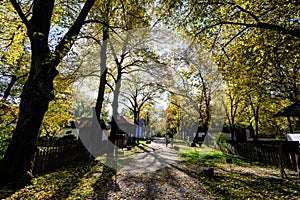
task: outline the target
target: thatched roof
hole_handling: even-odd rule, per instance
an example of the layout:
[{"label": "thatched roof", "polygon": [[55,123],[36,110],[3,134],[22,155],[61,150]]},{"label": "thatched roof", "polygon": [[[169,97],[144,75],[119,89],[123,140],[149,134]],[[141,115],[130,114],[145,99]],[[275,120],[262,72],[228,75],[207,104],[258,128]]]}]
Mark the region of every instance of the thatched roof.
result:
[{"label": "thatched roof", "polygon": [[298,101],[293,104],[285,108],[274,115],[274,117],[284,116],[287,117],[300,117],[300,101]]}]

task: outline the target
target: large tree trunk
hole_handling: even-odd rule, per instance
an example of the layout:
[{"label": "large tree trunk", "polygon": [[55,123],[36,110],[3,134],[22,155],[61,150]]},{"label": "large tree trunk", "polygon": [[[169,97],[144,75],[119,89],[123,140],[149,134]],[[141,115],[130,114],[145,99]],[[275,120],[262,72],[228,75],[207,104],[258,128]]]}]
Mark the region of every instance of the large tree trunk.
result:
[{"label": "large tree trunk", "polygon": [[30,178],[28,173],[31,168],[31,162],[33,158],[36,148],[35,144],[44,115],[48,108],[49,102],[54,98],[51,94],[53,86],[52,82],[54,78],[57,73],[54,71],[52,76],[45,77],[43,73],[39,74],[34,73],[36,77],[31,76],[25,85],[21,96],[20,113],[18,121],[17,126],[13,134],[12,140],[10,144],[3,160],[3,164],[1,171],[4,172],[4,177],[2,177],[4,181],[15,182],[15,185],[22,185],[27,182]]},{"label": "large tree trunk", "polygon": [[96,113],[96,116],[99,121],[100,117],[100,116],[104,100],[104,96],[105,88],[107,82],[106,78],[107,74],[107,68],[106,64],[107,58],[107,45],[109,37],[109,32],[108,27],[104,27],[102,32],[103,34],[103,43],[101,49],[100,55],[101,59],[100,68],[100,80],[97,98],[95,109]]},{"label": "large tree trunk", "polygon": [[103,105],[104,99],[105,85],[106,87],[107,82],[106,78],[107,74],[107,48],[109,36],[110,13],[111,11],[111,1],[106,1],[105,6],[105,12],[104,12],[102,17],[103,17],[102,41],[103,41],[101,48],[100,56],[101,60],[100,67],[100,80],[97,98],[96,105],[95,107],[97,119],[100,120],[100,116]]},{"label": "large tree trunk", "polygon": [[78,17],[72,26],[58,45],[52,55],[48,45],[50,25],[54,4],[54,0],[35,0],[33,5],[32,16],[29,22],[16,1],[11,0],[11,2],[23,21],[27,28],[27,33],[31,43],[31,66],[28,79],[23,88],[21,96],[21,100],[19,108],[19,116],[16,128],[13,133],[12,139],[10,143],[3,159],[0,164],[0,188],[10,182],[16,186],[22,186],[31,179],[31,164],[36,148],[35,144],[44,115],[48,108],[49,102],[54,98],[53,91],[53,81],[58,73],[56,67],[72,46],[74,38],[78,34],[85,19],[95,0],[87,0]]},{"label": "large tree trunk", "polygon": [[118,67],[118,73],[117,78],[115,82],[115,87],[113,99],[112,108],[111,130],[111,131],[109,139],[112,144],[115,144],[113,145],[109,145],[106,159],[107,165],[115,169],[116,169],[116,162],[114,154],[114,151],[116,147],[116,134],[119,128],[118,123],[118,99],[120,91],[121,85],[121,67]]},{"label": "large tree trunk", "polygon": [[231,137],[232,141],[234,141],[235,133],[234,135],[235,127],[235,121],[234,117],[232,117],[231,126]]},{"label": "large tree trunk", "polygon": [[26,83],[23,88],[21,96],[21,100],[19,108],[20,112],[16,128],[13,133],[12,141],[9,145],[4,157],[1,170],[2,174],[2,182],[12,182],[16,185],[22,185],[30,180],[29,172],[31,168],[31,164],[36,148],[35,144],[44,115],[48,108],[49,103],[53,98],[52,92],[53,88],[53,80],[58,73],[56,69],[52,67],[47,59],[49,57],[50,51],[48,45],[48,38],[50,26],[50,22],[54,5],[54,0],[51,0],[46,4],[40,1],[36,1],[33,8],[33,15],[29,23],[28,35],[31,42],[31,49],[32,53],[30,74]]},{"label": "large tree trunk", "polygon": [[119,128],[117,122],[119,113],[118,115],[119,100],[119,96],[121,87],[121,66],[118,66],[118,72],[117,77],[115,83],[114,95],[113,99],[112,108],[112,116],[111,133],[110,139],[114,144],[116,137],[116,133],[118,129]]}]

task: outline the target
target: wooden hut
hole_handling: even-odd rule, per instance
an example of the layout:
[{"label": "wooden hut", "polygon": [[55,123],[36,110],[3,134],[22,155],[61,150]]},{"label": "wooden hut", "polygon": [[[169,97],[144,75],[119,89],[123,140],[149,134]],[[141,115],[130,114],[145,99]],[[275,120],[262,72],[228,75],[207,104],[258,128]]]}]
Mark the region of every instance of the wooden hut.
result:
[{"label": "wooden hut", "polygon": [[296,126],[300,126],[300,101],[298,101],[294,103],[280,111],[275,114],[274,117],[276,117],[283,116],[288,118],[289,126],[291,134],[292,133],[294,132],[294,128],[292,127],[291,118],[298,118]]}]

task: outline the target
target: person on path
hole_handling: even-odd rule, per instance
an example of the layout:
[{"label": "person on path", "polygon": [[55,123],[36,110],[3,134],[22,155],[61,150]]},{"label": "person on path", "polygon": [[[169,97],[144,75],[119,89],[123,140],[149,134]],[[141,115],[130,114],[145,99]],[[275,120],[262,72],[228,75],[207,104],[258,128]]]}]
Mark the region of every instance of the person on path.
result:
[{"label": "person on path", "polygon": [[174,140],[174,136],[172,134],[170,137],[170,143],[173,149]]},{"label": "person on path", "polygon": [[169,140],[169,135],[167,134],[165,134],[165,138],[166,146],[167,147]]}]

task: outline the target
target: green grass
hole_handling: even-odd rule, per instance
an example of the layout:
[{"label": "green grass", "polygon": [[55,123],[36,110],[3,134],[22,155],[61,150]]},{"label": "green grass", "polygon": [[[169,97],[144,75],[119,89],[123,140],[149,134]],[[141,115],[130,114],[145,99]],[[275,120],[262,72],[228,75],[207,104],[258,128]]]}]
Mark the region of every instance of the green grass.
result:
[{"label": "green grass", "polygon": [[[190,169],[205,166],[214,168],[215,174],[213,177],[207,177],[198,173],[198,177],[208,191],[217,199],[300,199],[300,181],[295,173],[291,172],[289,175],[290,180],[280,178],[279,169],[259,166],[258,163],[254,163],[233,155],[224,154],[220,151],[212,149],[194,149],[190,150],[185,150],[179,151],[180,156],[186,163]],[[225,160],[229,158],[233,160],[233,164],[227,164]]]},{"label": "green grass", "polygon": [[86,199],[91,198],[97,195],[100,196],[105,196],[108,190],[108,185],[113,181],[111,177],[115,174],[115,170],[112,169],[105,166],[102,163],[95,161],[91,162],[83,163],[75,163],[67,167],[63,167],[54,171],[39,175],[32,180],[31,184],[29,184],[25,187],[19,190],[14,190],[6,188],[0,191],[0,195],[1,199],[72,199],[76,198],[81,199]]},{"label": "green grass", "polygon": [[214,166],[218,166],[226,164],[226,159],[232,159],[233,163],[238,166],[247,167],[258,164],[257,162],[251,162],[246,159],[236,156],[228,154],[225,154],[218,150],[208,149],[201,149],[199,150],[185,150],[179,151],[180,156],[184,158],[187,163],[200,165],[205,166],[209,166],[213,167]]},{"label": "green grass", "polygon": [[139,141],[138,145],[142,146],[146,146],[146,147],[150,144],[146,144],[146,140],[139,140]]}]

